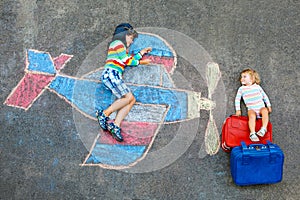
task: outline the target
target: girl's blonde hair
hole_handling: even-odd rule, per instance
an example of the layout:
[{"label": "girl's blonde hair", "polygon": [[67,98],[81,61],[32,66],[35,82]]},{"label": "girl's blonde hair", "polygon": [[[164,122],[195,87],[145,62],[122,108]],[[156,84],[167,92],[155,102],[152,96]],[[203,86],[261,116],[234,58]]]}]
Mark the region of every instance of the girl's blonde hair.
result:
[{"label": "girl's blonde hair", "polygon": [[253,83],[260,84],[261,81],[260,78],[259,74],[254,70],[250,68],[246,68],[248,69],[244,69],[241,73],[240,76],[241,78],[242,74],[247,73],[249,74],[253,82]]}]

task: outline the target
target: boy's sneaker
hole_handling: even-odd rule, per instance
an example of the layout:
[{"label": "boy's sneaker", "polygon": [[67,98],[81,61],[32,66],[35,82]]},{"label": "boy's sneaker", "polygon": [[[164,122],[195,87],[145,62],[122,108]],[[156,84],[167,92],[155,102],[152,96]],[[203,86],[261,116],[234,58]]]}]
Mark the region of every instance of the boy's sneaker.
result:
[{"label": "boy's sneaker", "polygon": [[97,115],[98,122],[100,126],[103,130],[108,130],[107,123],[107,122],[109,118],[105,116],[104,112],[102,111],[104,110],[97,110],[96,113],[96,117]]},{"label": "boy's sneaker", "polygon": [[114,139],[115,139],[120,142],[124,141],[123,140],[123,138],[121,134],[121,128],[116,125],[112,122],[111,124],[110,122],[107,126]]},{"label": "boy's sneaker", "polygon": [[251,133],[250,134],[250,140],[254,142],[258,142],[259,140],[259,139],[255,133],[255,132]]},{"label": "boy's sneaker", "polygon": [[257,136],[263,137],[267,131],[266,128],[262,127],[261,128],[256,134],[259,135]]}]

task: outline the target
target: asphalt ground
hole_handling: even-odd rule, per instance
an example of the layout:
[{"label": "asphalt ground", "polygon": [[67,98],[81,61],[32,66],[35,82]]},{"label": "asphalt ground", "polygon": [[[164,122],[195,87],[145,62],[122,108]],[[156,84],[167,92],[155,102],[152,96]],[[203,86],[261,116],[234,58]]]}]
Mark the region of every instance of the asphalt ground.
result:
[{"label": "asphalt ground", "polygon": [[[299,105],[299,18],[300,2],[296,0],[232,1],[174,1],[87,1],[70,1],[62,0],[50,1],[2,0],[0,4],[1,12],[0,46],[0,76],[0,122],[1,129],[0,140],[0,156],[1,162],[0,199],[300,199],[299,169]],[[140,166],[122,170],[109,169],[99,166],[81,166],[89,152],[85,141],[82,137],[82,132],[99,131],[97,122],[81,116],[79,112],[54,93],[46,91],[37,99],[27,111],[4,104],[5,100],[23,77],[26,59],[26,49],[32,49],[49,52],[54,58],[62,53],[74,55],[61,72],[69,76],[80,77],[83,73],[101,66],[106,52],[93,53],[100,47],[104,46],[111,36],[115,26],[123,22],[128,22],[134,25],[138,30],[159,35],[173,46],[177,54],[177,65],[173,75],[177,87],[200,92],[205,98],[209,95],[203,69],[196,66],[203,60],[213,61],[220,66],[221,77],[212,99],[217,103],[213,114],[220,135],[223,121],[228,116],[234,113],[234,99],[239,83],[239,74],[245,67],[252,67],[258,71],[262,79],[261,85],[269,96],[273,112],[269,115],[273,126],[273,142],[281,147],[285,156],[283,180],[276,184],[240,187],[233,183],[230,172],[229,155],[221,150],[215,155],[207,155],[203,149],[205,131],[210,116],[209,111],[200,110],[200,118],[186,122],[162,125],[148,154]],[[182,136],[182,143],[179,139],[174,143],[176,136]],[[168,149],[159,156],[160,150]],[[192,52],[201,52],[196,56]]]}]

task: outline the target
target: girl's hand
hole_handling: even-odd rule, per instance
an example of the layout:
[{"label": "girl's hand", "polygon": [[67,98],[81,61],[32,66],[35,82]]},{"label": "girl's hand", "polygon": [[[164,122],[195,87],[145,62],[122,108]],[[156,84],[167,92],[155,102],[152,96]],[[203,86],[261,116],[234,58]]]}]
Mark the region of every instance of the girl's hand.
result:
[{"label": "girl's hand", "polygon": [[269,114],[270,113],[272,112],[272,108],[270,107],[268,107]]},{"label": "girl's hand", "polygon": [[239,110],[240,111],[236,111],[236,116],[241,116],[241,111]]},{"label": "girl's hand", "polygon": [[149,59],[142,59],[144,60],[140,60],[139,63],[139,64],[143,65],[147,65],[151,63],[151,60]]},{"label": "girl's hand", "polygon": [[149,47],[142,49],[140,52],[142,56],[147,53],[151,52],[152,51],[152,47]]}]

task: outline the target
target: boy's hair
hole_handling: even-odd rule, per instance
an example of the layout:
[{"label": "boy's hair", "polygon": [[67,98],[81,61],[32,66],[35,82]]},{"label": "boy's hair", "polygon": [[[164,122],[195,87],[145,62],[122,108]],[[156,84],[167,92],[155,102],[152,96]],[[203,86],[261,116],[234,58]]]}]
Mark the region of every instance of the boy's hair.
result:
[{"label": "boy's hair", "polygon": [[118,40],[122,41],[122,42],[126,47],[126,35],[133,35],[134,38],[137,38],[138,36],[138,34],[129,23],[121,23],[123,24],[119,24],[115,29],[111,43],[112,42],[116,40]]},{"label": "boy's hair", "polygon": [[261,81],[260,78],[259,74],[254,70],[250,68],[246,68],[248,69],[244,69],[240,74],[240,78],[242,75],[242,74],[247,73],[249,74],[254,84],[255,83],[259,85]]}]

